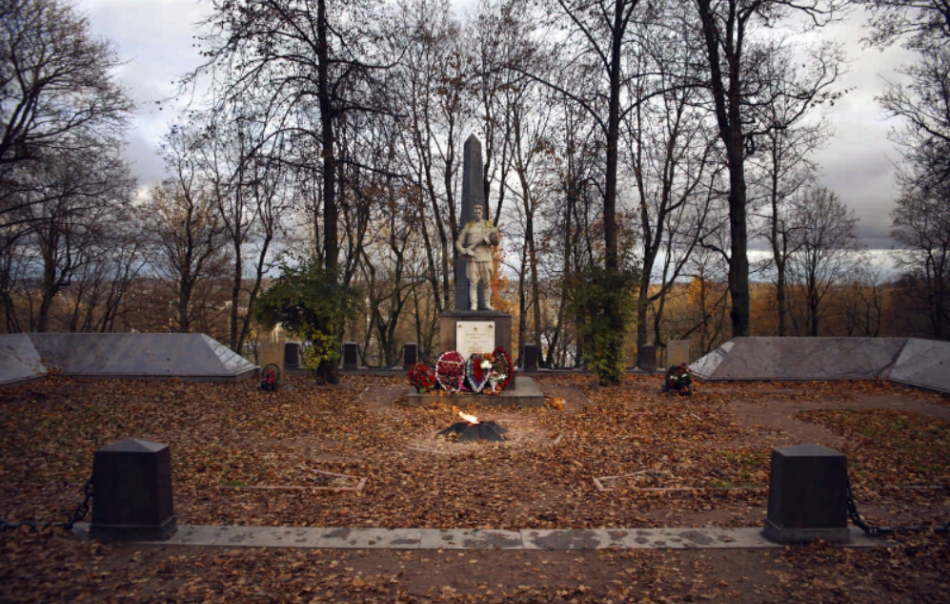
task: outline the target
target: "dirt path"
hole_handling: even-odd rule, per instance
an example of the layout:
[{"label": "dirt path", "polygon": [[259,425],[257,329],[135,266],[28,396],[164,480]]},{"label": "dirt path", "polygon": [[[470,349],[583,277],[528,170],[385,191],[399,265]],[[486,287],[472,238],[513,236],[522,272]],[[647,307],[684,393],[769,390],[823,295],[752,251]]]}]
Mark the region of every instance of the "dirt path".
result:
[{"label": "dirt path", "polygon": [[739,400],[729,405],[729,409],[736,421],[754,431],[754,436],[734,444],[754,446],[759,445],[777,447],[803,443],[814,443],[833,448],[842,446],[845,439],[822,426],[798,420],[793,416],[800,411],[831,409],[848,409],[857,410],[888,409],[915,412],[925,416],[950,421],[950,409],[911,398],[893,394],[857,394],[849,399],[835,400],[785,400],[765,398],[753,401]]}]

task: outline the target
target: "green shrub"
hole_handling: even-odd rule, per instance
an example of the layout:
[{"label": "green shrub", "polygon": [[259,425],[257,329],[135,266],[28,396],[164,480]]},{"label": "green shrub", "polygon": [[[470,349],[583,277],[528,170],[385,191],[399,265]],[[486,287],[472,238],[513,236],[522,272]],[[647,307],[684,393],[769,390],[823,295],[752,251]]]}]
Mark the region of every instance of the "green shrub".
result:
[{"label": "green shrub", "polygon": [[635,292],[639,284],[639,274],[629,270],[608,271],[600,267],[590,267],[580,274],[573,302],[579,307],[587,319],[582,328],[582,335],[586,337],[591,346],[587,353],[588,366],[596,372],[600,385],[607,386],[619,384],[625,368],[625,340],[635,314]]},{"label": "green shrub", "polygon": [[319,267],[316,263],[310,262],[297,266],[282,265],[280,276],[260,298],[254,314],[265,328],[271,329],[278,324],[287,332],[304,340],[303,353],[303,365],[311,371],[317,381],[321,383],[338,383],[337,367],[340,357],[341,341],[346,321],[356,318],[360,309],[362,299],[355,289],[340,284],[336,273]]}]

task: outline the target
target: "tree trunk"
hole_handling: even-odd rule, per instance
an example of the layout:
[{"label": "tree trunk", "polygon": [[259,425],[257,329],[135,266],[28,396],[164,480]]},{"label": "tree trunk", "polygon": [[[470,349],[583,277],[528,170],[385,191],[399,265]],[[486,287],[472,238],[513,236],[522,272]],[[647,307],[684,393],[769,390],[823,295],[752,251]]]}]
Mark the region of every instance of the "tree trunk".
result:
[{"label": "tree trunk", "polygon": [[333,126],[334,112],[329,85],[329,48],[326,0],[317,0],[318,72],[318,92],[321,115],[322,148],[323,158],[323,217],[325,268],[329,270],[336,270],[338,263],[338,210],[336,200],[336,176],[335,145]]},{"label": "tree trunk", "polygon": [[[716,24],[710,0],[697,0],[708,56],[711,77],[710,81],[715,105],[719,133],[726,149],[730,177],[729,218],[731,241],[729,264],[729,287],[732,303],[730,314],[732,326],[732,338],[750,336],[749,264],[747,254],[748,237],[746,219],[746,205],[747,197],[744,170],[745,139],[742,130],[740,105],[743,89],[740,75],[741,61],[741,35],[737,42],[735,30],[720,32]],[[726,58],[729,64],[728,83],[724,81],[719,49],[720,42],[726,46]],[[730,27],[742,27],[736,25],[734,15],[730,21]]]},{"label": "tree trunk", "polygon": [[239,322],[239,313],[243,266],[241,255],[241,247],[238,241],[235,240],[234,250],[235,252],[234,269],[231,292],[231,305],[229,321],[229,341],[231,350],[236,353],[240,354],[239,344],[241,337],[238,326]]}]

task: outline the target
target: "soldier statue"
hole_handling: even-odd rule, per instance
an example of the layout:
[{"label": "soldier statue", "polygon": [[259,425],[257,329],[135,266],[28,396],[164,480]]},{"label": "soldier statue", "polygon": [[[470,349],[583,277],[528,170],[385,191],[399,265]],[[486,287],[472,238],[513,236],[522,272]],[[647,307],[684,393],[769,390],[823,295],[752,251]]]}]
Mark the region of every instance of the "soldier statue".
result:
[{"label": "soldier statue", "polygon": [[464,226],[456,243],[456,248],[465,259],[466,264],[465,268],[470,287],[470,310],[478,310],[478,285],[483,284],[485,306],[487,310],[494,310],[491,304],[491,281],[493,273],[492,248],[500,243],[499,229],[493,225],[491,221],[484,219],[484,209],[481,203],[473,205],[474,218]]}]

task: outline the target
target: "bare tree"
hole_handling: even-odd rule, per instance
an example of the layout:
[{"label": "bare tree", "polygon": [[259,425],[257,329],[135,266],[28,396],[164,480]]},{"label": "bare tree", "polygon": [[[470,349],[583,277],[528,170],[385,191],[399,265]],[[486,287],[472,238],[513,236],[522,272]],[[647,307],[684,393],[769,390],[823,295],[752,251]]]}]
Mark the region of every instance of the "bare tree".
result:
[{"label": "bare tree", "polygon": [[897,207],[892,213],[892,227],[891,236],[904,247],[894,253],[898,264],[905,274],[903,294],[908,307],[924,315],[929,325],[929,334],[938,339],[946,339],[950,334],[950,192],[947,188],[937,189],[924,189],[908,187],[899,199]]},{"label": "bare tree", "polygon": [[910,186],[925,189],[938,189],[950,183],[950,163],[947,159],[950,155],[950,48],[924,50],[920,56],[920,61],[904,70],[910,81],[906,84],[891,84],[879,100],[890,115],[904,119],[904,127],[893,132],[893,138],[901,147],[907,167],[902,175],[903,182],[913,181]]},{"label": "bare tree", "polygon": [[903,38],[909,48],[921,49],[950,43],[950,3],[945,0],[853,0],[858,4],[865,6],[872,12],[872,32],[868,39],[874,45],[885,46]]},{"label": "bare tree", "polygon": [[855,259],[852,272],[839,287],[838,313],[848,337],[878,337],[881,333],[884,309],[886,304],[884,283],[881,268],[875,265],[872,258],[865,253]]},{"label": "bare tree", "polygon": [[452,16],[447,0],[408,0],[400,3],[393,20],[393,30],[400,33],[391,40],[393,53],[402,56],[393,78],[399,85],[393,87],[396,104],[407,124],[402,139],[407,165],[405,170],[421,195],[414,196],[417,221],[428,264],[427,278],[437,314],[448,309],[453,298],[452,277],[457,254],[453,244],[459,233],[459,218],[455,197],[459,163],[458,159],[468,115],[470,69],[462,40],[463,28]]},{"label": "bare tree", "polygon": [[561,75],[570,74],[578,77],[553,79],[525,72],[579,106],[596,125],[602,142],[603,164],[603,184],[601,190],[602,241],[603,275],[596,278],[604,288],[598,300],[589,300],[600,307],[596,312],[601,319],[596,323],[598,347],[594,352],[605,362],[598,363],[600,382],[606,385],[617,382],[623,357],[623,342],[627,329],[623,297],[631,284],[622,264],[618,212],[618,170],[620,163],[621,126],[624,119],[648,94],[639,95],[632,99],[625,92],[631,88],[646,84],[629,47],[637,45],[637,37],[633,29],[636,23],[655,21],[657,14],[650,5],[641,6],[640,0],[555,0],[551,5],[550,13],[555,25],[560,28],[556,43]]},{"label": "bare tree", "polygon": [[794,11],[815,27],[827,23],[845,3],[839,0],[695,0],[706,46],[710,90],[713,98],[719,134],[724,146],[729,174],[729,229],[730,233],[729,284],[732,305],[731,316],[733,337],[750,336],[750,309],[748,243],[748,195],[745,163],[747,155],[753,148],[756,127],[749,109],[761,92],[763,81],[759,65],[766,56],[751,40],[757,27],[770,27],[783,17]]},{"label": "bare tree", "polygon": [[29,188],[29,176],[36,171],[48,170],[40,165],[72,154],[93,153],[98,140],[117,140],[123,135],[132,103],[114,79],[113,72],[120,63],[112,46],[107,42],[94,38],[86,19],[78,15],[72,5],[58,0],[0,0],[0,217],[5,229],[18,221],[8,215],[27,205],[43,201],[36,195],[20,195],[22,187]]},{"label": "bare tree", "polygon": [[[638,36],[642,41],[638,55],[641,72],[650,73],[665,94],[642,100],[624,122],[624,138],[629,148],[624,155],[640,198],[639,209],[641,278],[637,306],[637,349],[640,354],[648,342],[649,307],[658,301],[662,308],[666,295],[681,275],[694,249],[708,227],[706,217],[711,196],[709,186],[716,173],[714,162],[716,137],[709,125],[709,109],[703,98],[703,89],[690,85],[701,77],[702,62],[700,40],[683,14],[671,10],[666,28],[643,32]],[[661,345],[659,320],[663,313],[659,309],[654,315],[654,343]],[[644,94],[644,86],[638,83],[626,92],[632,99]],[[659,277],[660,288],[652,287]]]},{"label": "bare tree", "polygon": [[793,57],[788,46],[770,45],[763,67],[764,85],[753,114],[757,123],[762,124],[755,153],[749,157],[750,166],[757,170],[751,183],[751,199],[765,204],[766,212],[762,232],[772,251],[771,264],[775,274],[778,335],[783,337],[787,331],[787,265],[789,257],[796,251],[794,234],[795,226],[789,222],[789,201],[812,180],[816,168],[809,155],[822,146],[831,133],[831,127],[819,112],[822,106],[832,106],[841,94],[830,90],[839,74],[843,58],[839,46],[824,44],[809,52],[806,62]]},{"label": "bare tree", "polygon": [[854,231],[857,219],[832,190],[821,186],[812,186],[802,192],[795,203],[792,219],[799,227],[796,233],[798,250],[789,257],[790,276],[803,296],[805,332],[814,337],[819,335],[820,322],[825,308],[826,297],[833,287],[852,272],[858,244]]},{"label": "bare tree", "polygon": [[175,127],[166,137],[163,149],[167,165],[173,176],[151,190],[146,206],[153,219],[149,221],[148,230],[156,253],[150,268],[163,279],[172,294],[175,330],[182,333],[190,333],[194,320],[208,312],[202,305],[215,280],[223,276],[228,257],[226,233],[216,201],[213,183],[203,177],[198,159],[194,154],[188,132]]},{"label": "bare tree", "polygon": [[340,120],[350,113],[377,110],[367,102],[367,92],[380,65],[372,54],[378,47],[366,43],[373,22],[370,3],[356,1],[335,3],[331,0],[250,0],[238,3],[228,0],[213,0],[214,12],[206,22],[213,32],[206,38],[208,62],[188,79],[193,82],[202,74],[217,69],[226,74],[227,83],[221,96],[221,102],[238,101],[246,95],[267,99],[262,108],[276,125],[272,133],[289,133],[304,139],[303,146],[318,150],[319,163],[314,165],[313,156],[301,155],[291,161],[319,172],[322,181],[319,199],[323,212],[314,207],[314,226],[322,222],[322,260],[326,269],[337,270],[339,256],[339,149],[337,135]]}]

